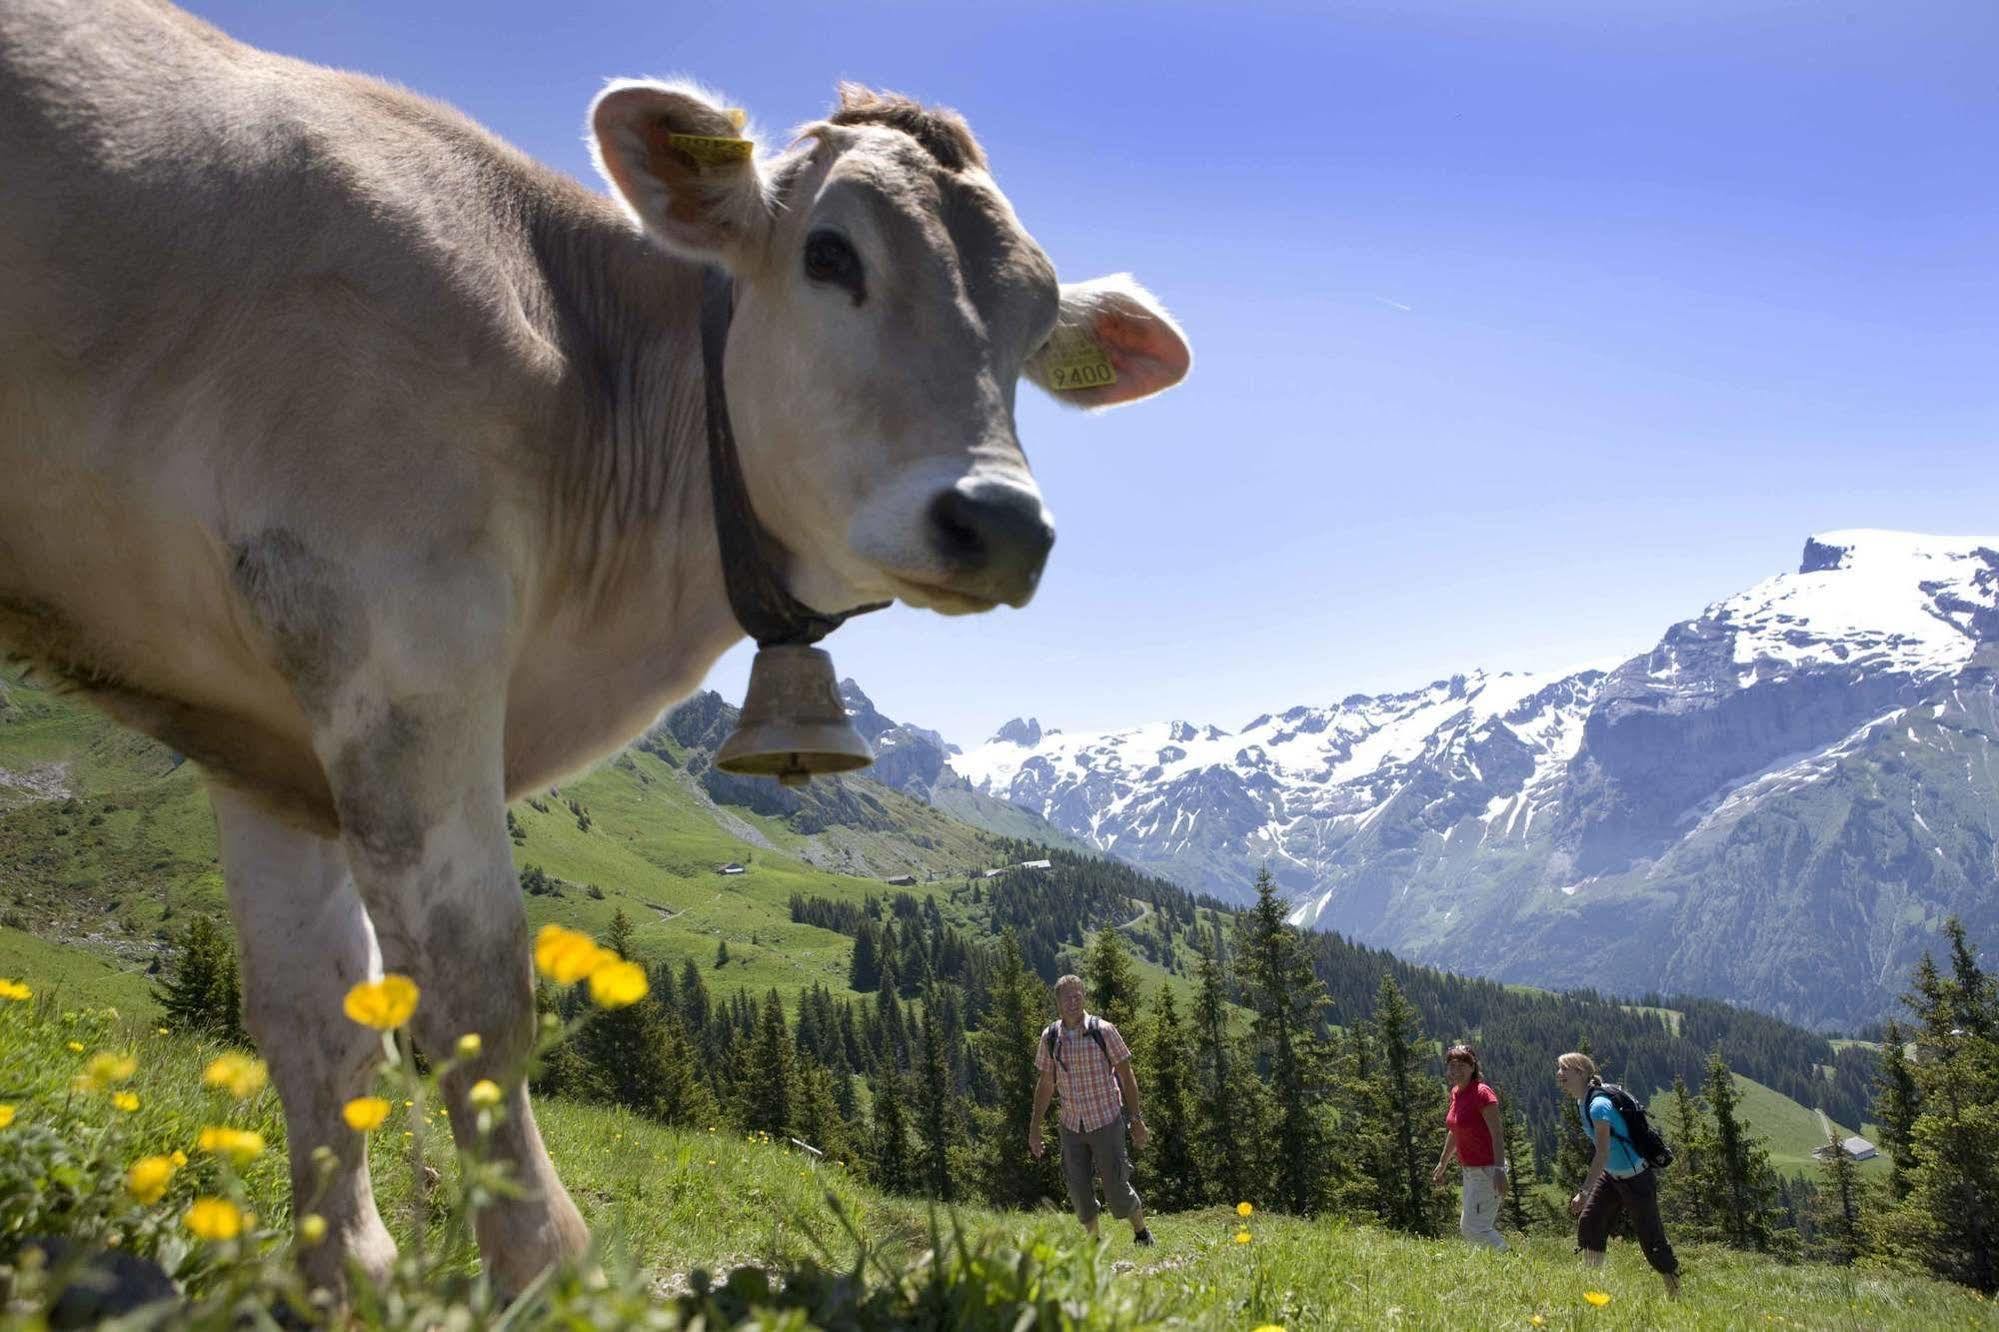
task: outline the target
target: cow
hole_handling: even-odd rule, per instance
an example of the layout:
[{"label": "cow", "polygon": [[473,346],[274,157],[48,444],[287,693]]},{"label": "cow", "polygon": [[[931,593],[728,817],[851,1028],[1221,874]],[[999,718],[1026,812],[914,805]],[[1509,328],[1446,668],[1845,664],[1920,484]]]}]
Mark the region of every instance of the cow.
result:
[{"label": "cow", "polygon": [[346,1259],[379,1278],[396,1252],[374,1204],[363,1145],[340,1111],[370,1085],[381,1041],[340,1014],[349,987],[389,970],[422,987],[412,1035],[432,1052],[476,1032],[483,1050],[442,1080],[454,1135],[470,1142],[474,1080],[498,1079],[504,1112],[489,1148],[525,1188],[477,1219],[483,1261],[503,1292],[583,1250],[588,1232],[544,1151],[522,1078],[535,1030],[527,926],[505,826],[507,801],[612,753],[693,689],[741,632],[727,597],[707,451],[699,315],[704,279],[725,278],[733,305],[717,386],[732,418],[748,506],[780,547],[788,594],[825,614],[890,599],[955,615],[1029,600],[1054,534],[1015,432],[1015,389],[1022,375],[1079,407],[1107,407],[1169,388],[1191,365],[1186,339],[1155,300],[1124,276],[1067,286],[1015,215],[963,119],[901,97],[846,85],[829,117],[766,149],[724,100],[686,83],[615,81],[588,108],[588,134],[609,198],[529,159],[454,110],[382,82],[253,49],[159,0],[0,0],[0,469],[0,647],[199,763],[209,785],[244,978],[245,1014],[284,1107],[295,1197],[325,1217],[329,1239],[302,1254],[309,1280],[339,1291]]}]

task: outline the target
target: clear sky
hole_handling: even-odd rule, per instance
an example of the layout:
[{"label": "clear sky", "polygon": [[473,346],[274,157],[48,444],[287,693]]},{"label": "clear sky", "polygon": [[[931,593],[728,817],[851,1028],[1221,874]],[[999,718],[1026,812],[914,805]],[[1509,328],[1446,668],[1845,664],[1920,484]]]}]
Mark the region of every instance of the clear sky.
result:
[{"label": "clear sky", "polygon": [[[383,76],[455,104],[548,164],[593,181],[581,135],[584,107],[607,76],[699,77],[776,130],[821,115],[843,76],[955,106],[972,122],[1016,208],[1068,279],[1132,270],[1176,311],[1197,351],[1193,377],[1173,393],[1092,419],[1023,392],[1022,435],[1061,532],[1041,593],[1030,608],[952,622],[900,608],[850,624],[827,644],[884,711],[973,745],[1015,713],[1073,730],[1176,717],[1234,727],[1263,711],[1400,688],[1468,669],[1545,669],[1647,649],[1667,624],[1796,562],[1807,533],[1844,526],[1999,533],[1999,5],[1989,0],[1366,0],[1310,5],[637,4],[618,0],[347,0],[339,5],[200,0],[191,7],[253,44]],[[738,698],[749,654],[736,651],[710,683]]]}]

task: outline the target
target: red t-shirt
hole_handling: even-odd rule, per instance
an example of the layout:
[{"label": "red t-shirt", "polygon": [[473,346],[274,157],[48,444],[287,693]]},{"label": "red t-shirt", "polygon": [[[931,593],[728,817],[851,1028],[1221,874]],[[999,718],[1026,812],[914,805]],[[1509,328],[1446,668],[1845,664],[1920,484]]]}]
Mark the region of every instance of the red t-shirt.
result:
[{"label": "red t-shirt", "polygon": [[1495,1146],[1483,1116],[1483,1107],[1498,1104],[1498,1097],[1490,1087],[1481,1081],[1467,1088],[1453,1088],[1446,1122],[1455,1142],[1459,1164],[1472,1167],[1496,1165]]}]

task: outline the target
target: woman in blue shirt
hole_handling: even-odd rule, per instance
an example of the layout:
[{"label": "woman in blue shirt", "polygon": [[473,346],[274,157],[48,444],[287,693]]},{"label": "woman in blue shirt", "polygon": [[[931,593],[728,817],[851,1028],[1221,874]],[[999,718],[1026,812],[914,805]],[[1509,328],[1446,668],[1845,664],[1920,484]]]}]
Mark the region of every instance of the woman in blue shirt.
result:
[{"label": "woman in blue shirt", "polygon": [[1628,1216],[1649,1264],[1662,1275],[1668,1297],[1677,1298],[1679,1264],[1665,1233],[1659,1211],[1657,1177],[1632,1146],[1624,1120],[1605,1092],[1592,1058],[1572,1051],[1559,1057],[1555,1076],[1564,1091],[1577,1100],[1584,1127],[1594,1145],[1594,1154],[1582,1189],[1569,1201],[1570,1214],[1578,1218],[1578,1240],[1588,1267],[1599,1267],[1604,1260],[1607,1238],[1620,1215]]}]

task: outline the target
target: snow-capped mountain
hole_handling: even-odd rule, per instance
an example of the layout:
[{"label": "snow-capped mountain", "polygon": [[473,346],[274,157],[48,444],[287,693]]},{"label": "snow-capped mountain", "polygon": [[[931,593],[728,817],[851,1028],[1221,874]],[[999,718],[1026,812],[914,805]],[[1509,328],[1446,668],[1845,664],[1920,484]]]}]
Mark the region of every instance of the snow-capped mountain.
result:
[{"label": "snow-capped mountain", "polygon": [[1999,540],[1848,530],[1809,539],[1799,571],[1773,577],[1670,628],[1647,654],[1546,676],[1468,672],[1418,690],[1260,716],[1237,728],[1174,721],[1103,733],[1066,733],[1018,719],[981,746],[942,760],[975,791],[1006,798],[1095,846],[1195,887],[1240,900],[1264,863],[1293,898],[1299,923],[1337,929],[1426,961],[1542,984],[1677,988],[1741,999],[1810,1022],[1853,1022],[1879,1016],[1944,914],[1959,913],[1980,939],[1999,944],[1999,762],[1993,681],[1999,672]]}]

